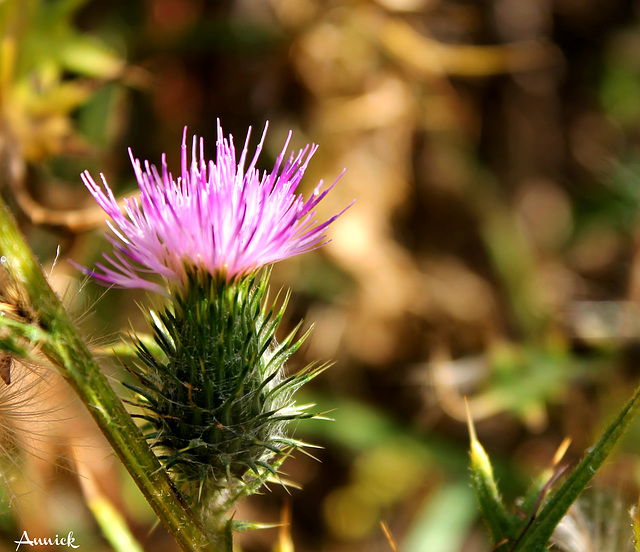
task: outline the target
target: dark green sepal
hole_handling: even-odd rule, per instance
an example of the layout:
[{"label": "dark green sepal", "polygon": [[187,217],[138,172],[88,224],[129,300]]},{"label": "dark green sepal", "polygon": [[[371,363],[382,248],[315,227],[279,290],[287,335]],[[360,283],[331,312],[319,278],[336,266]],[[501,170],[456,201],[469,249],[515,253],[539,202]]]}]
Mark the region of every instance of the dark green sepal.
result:
[{"label": "dark green sepal", "polygon": [[135,402],[129,401],[130,404],[134,404],[137,406],[153,409],[157,404],[156,396],[160,393],[157,389],[150,387],[147,389],[131,384],[127,382],[123,382],[122,385],[135,393],[141,397],[145,399],[146,403]]}]

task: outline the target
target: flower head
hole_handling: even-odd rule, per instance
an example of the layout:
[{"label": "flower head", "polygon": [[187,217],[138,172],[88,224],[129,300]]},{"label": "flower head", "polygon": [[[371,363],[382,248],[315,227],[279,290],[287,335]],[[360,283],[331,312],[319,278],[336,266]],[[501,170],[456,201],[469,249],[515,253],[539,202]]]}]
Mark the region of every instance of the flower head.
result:
[{"label": "flower head", "polygon": [[246,168],[250,130],[238,160],[231,135],[225,139],[218,120],[216,160],[205,161],[203,140],[194,136],[190,164],[188,160],[185,128],[182,145],[181,175],[175,180],[167,168],[166,155],[162,157],[161,171],[147,162],[143,164],[129,152],[140,191],[139,197],[126,198],[122,210],[102,174],[103,188],[96,183],[87,170],[82,176],[83,181],[98,203],[111,219],[107,222],[114,234],[108,237],[114,248],[112,255],[103,254],[107,264],[96,263],[97,270],[87,271],[103,283],[123,288],[139,288],[165,293],[164,288],[154,281],[156,274],[173,284],[184,285],[192,272],[205,272],[229,281],[251,273],[263,266],[320,247],[326,243],[325,230],[340,213],[321,223],[314,218],[316,206],[336,183],[324,189],[322,180],[308,199],[297,193],[297,189],[310,160],[318,146],[308,146],[284,160],[291,137],[290,133],[272,171],[260,173],[256,166],[264,141],[268,125],[249,164]]}]

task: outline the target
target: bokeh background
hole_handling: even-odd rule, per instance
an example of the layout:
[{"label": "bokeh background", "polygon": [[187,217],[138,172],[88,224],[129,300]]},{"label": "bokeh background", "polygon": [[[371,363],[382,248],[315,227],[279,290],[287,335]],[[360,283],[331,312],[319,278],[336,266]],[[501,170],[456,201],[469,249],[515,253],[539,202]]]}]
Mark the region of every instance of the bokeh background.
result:
[{"label": "bokeh background", "polygon": [[[640,3],[629,0],[460,0],[111,0],[4,0],[0,2],[0,187],[56,287],[99,354],[130,327],[145,329],[137,303],[151,304],[142,293],[104,290],[82,278],[65,259],[91,265],[106,245],[103,219],[79,179],[80,171],[102,172],[119,195],[135,187],[126,149],[157,164],[163,151],[176,172],[183,127],[204,138],[209,155],[214,153],[217,118],[240,146],[250,125],[255,145],[267,119],[270,123],[262,167],[269,168],[291,128],[295,150],[310,142],[321,145],[304,180],[308,194],[321,178],[330,183],[348,169],[319,209],[325,219],[356,199],[356,203],[330,228],[331,243],[321,250],[281,263],[274,270],[274,287],[291,286],[293,293],[286,326],[315,324],[313,336],[291,365],[292,371],[314,360],[336,360],[303,396],[336,421],[300,423],[296,436],[324,447],[289,460],[284,471],[303,488],[286,491],[277,486],[243,504],[236,518],[288,525],[243,535],[238,541],[243,551],[350,552],[488,552],[491,547],[469,483],[465,395],[480,438],[494,462],[505,500],[513,506],[532,480],[548,466],[564,437],[572,439],[565,461],[577,460],[639,383],[640,220]],[[0,550],[10,550],[24,528],[40,536],[73,531],[84,550],[108,550],[86,504],[93,497],[107,497],[122,513],[146,551],[177,550],[129,481],[67,390],[51,375],[34,408],[6,389],[0,399],[44,415],[19,417],[20,432],[39,454],[11,461],[19,468],[6,471],[6,504],[0,523]],[[596,491],[614,499],[594,522],[620,514],[621,543],[631,542],[627,508],[638,501],[640,430],[637,424],[597,479]],[[119,389],[119,366],[105,354],[104,364]]]}]

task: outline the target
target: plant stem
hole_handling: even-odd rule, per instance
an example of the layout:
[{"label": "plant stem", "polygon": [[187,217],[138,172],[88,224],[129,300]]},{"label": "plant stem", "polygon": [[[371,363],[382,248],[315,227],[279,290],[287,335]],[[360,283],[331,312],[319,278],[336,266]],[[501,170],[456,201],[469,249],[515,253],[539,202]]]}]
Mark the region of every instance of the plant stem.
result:
[{"label": "plant stem", "polygon": [[86,406],[101,430],[164,525],[186,552],[212,552],[219,549],[212,536],[208,534],[183,499],[151,450],[89,351],[78,335],[63,306],[48,284],[37,262],[15,224],[4,202],[0,198],[0,253],[2,264],[37,314],[39,326],[48,334],[47,342],[42,344],[42,351],[59,369],[66,381],[70,384]]}]

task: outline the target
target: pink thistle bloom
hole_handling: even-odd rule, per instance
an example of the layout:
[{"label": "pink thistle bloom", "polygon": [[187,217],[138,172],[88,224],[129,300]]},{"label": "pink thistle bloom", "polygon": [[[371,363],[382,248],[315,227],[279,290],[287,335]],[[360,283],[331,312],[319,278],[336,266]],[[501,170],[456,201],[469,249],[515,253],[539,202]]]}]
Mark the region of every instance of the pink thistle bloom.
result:
[{"label": "pink thistle bloom", "polygon": [[218,120],[216,161],[205,161],[203,139],[199,140],[199,157],[196,137],[193,138],[192,159],[188,162],[185,127],[182,145],[181,176],[174,180],[163,154],[161,170],[145,161],[144,165],[129,152],[140,190],[140,197],[125,198],[122,210],[102,174],[103,188],[96,183],[87,170],[81,175],[83,182],[110,219],[106,222],[114,233],[108,237],[114,248],[112,256],[102,253],[108,264],[97,263],[94,271],[80,268],[105,284],[123,288],[139,288],[166,294],[166,290],[154,281],[158,275],[170,283],[185,285],[189,272],[203,271],[230,281],[253,272],[263,266],[318,248],[327,243],[325,230],[343,211],[321,223],[314,219],[316,206],[334,186],[337,181],[324,190],[322,180],[307,200],[296,191],[311,158],[317,149],[317,145],[307,146],[284,161],[291,137],[290,133],[272,171],[261,174],[256,165],[267,131],[267,124],[253,158],[246,169],[250,128],[238,162],[232,136],[225,140]]}]

